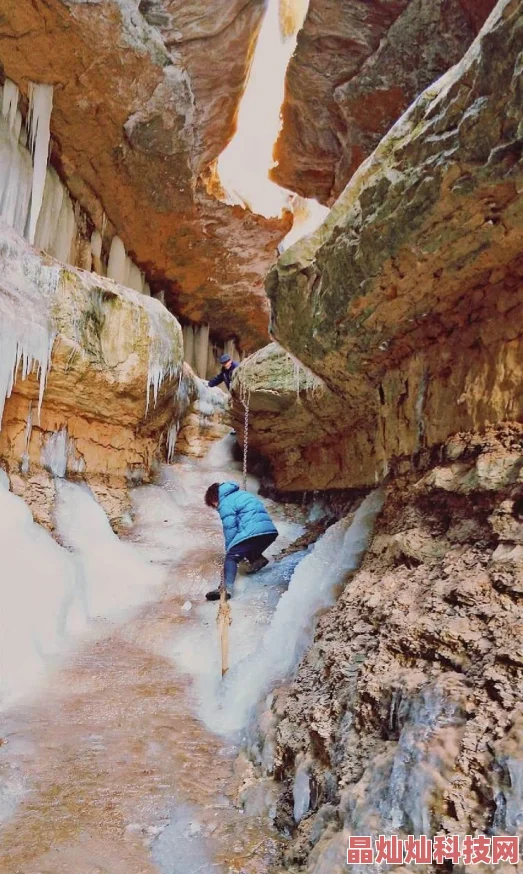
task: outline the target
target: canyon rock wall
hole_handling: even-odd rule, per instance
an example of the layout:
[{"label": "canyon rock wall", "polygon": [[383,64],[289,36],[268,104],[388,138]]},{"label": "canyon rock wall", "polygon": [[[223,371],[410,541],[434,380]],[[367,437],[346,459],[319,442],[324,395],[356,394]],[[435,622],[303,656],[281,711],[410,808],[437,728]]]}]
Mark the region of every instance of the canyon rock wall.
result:
[{"label": "canyon rock wall", "polygon": [[414,98],[451,66],[460,60],[495,4],[495,0],[472,3],[467,0],[345,0],[311,0],[307,16],[287,73],[282,131],[274,153],[278,164],[272,175],[278,183],[308,197],[313,197],[331,205],[363,160],[368,156]]},{"label": "canyon rock wall", "polygon": [[223,203],[207,192],[201,177],[233,134],[236,114],[263,13],[262,0],[242,4],[216,3],[210,11],[200,3],[111,1],[102,3],[84,3],[73,0],[7,0],[0,15],[0,63],[3,74],[18,86],[25,100],[29,81],[54,85],[54,107],[51,119],[52,159],[69,191],[101,235],[105,254],[115,233],[122,239],[126,251],[154,289],[163,291],[168,306],[189,320],[211,324],[217,337],[241,336],[246,349],[256,348],[267,340],[268,308],[262,283],[280,240],[290,228],[290,216],[270,221]]},{"label": "canyon rock wall", "polygon": [[[319,230],[285,252],[269,275],[267,285],[273,308],[273,336],[323,382],[321,403],[306,390],[303,404],[314,427],[300,428],[296,406],[289,409],[287,422],[272,429],[272,420],[262,411],[252,415],[252,443],[271,459],[277,485],[286,489],[369,486],[385,475],[393,459],[415,454],[441,443],[454,431],[482,429],[487,423],[520,418],[523,414],[520,361],[523,349],[523,208],[520,193],[523,182],[520,57],[523,46],[522,0],[501,0],[489,23],[460,64],[424,92],[355,175]],[[266,370],[268,390],[278,394],[278,375]],[[256,368],[260,378],[266,365],[262,361]]]},{"label": "canyon rock wall", "polygon": [[56,476],[100,476],[124,482],[148,478],[156,462],[166,457],[169,428],[177,428],[190,403],[198,397],[199,383],[183,362],[182,331],[175,318],[159,302],[87,272],[67,267],[51,258],[44,258],[6,226],[0,226],[0,396],[3,409],[0,434],[0,455],[9,472],[33,478],[44,468]]},{"label": "canyon rock wall", "polygon": [[[446,443],[438,463],[423,472],[399,474],[389,485],[371,546],[360,570],[349,579],[336,605],[318,620],[314,641],[290,686],[274,696],[266,746],[275,748],[275,774],[283,783],[278,804],[277,823],[293,835],[281,870],[314,874],[340,874],[347,869],[348,835],[354,835],[521,834],[522,705],[523,541],[522,489],[523,427],[516,425],[489,429],[483,437],[464,433]],[[503,870],[502,864],[484,870]]]}]

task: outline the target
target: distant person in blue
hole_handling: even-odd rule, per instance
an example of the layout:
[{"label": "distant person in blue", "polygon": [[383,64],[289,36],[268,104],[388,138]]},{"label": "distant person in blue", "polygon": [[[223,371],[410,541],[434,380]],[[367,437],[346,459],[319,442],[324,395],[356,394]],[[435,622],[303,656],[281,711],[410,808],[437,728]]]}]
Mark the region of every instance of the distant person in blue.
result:
[{"label": "distant person in blue", "polygon": [[234,370],[239,366],[237,362],[233,361],[231,357],[227,354],[223,354],[219,360],[222,366],[219,374],[207,382],[210,388],[218,386],[223,382],[229,391]]},{"label": "distant person in blue", "polygon": [[[278,532],[262,502],[258,497],[241,489],[233,482],[220,483],[214,483],[206,490],[205,499],[207,506],[217,509],[221,518],[224,533],[226,553],[224,564],[224,580],[227,593],[227,599],[231,597],[239,562],[246,559],[250,565],[247,573],[256,573],[268,564],[268,559],[262,554],[277,538]],[[206,593],[207,600],[218,600],[220,596],[218,589]]]}]

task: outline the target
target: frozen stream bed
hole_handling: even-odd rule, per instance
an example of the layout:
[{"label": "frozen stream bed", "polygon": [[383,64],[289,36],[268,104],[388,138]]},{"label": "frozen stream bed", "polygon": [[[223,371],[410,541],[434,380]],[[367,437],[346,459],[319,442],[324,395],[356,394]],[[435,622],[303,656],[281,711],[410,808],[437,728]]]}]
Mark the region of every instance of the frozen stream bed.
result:
[{"label": "frozen stream bed", "polygon": [[[271,799],[240,804],[240,790],[248,769],[241,748],[247,744],[254,710],[273,685],[292,671],[309,638],[313,613],[332,599],[333,587],[364,549],[375,507],[369,504],[357,524],[337,523],[314,550],[273,563],[254,577],[238,577],[232,612],[229,674],[222,683],[216,619],[217,605],[204,601],[204,593],[218,582],[223,543],[219,516],[202,502],[210,482],[241,478],[241,473],[229,459],[229,437],[200,462],[181,460],[163,470],[158,484],[134,490],[135,522],[125,543],[114,536],[103,512],[86,488],[61,481],[56,511],[63,549],[32,521],[25,505],[0,486],[0,505],[12,528],[7,551],[8,596],[3,625],[0,726],[0,869],[5,874],[191,874],[198,872],[266,872],[278,854],[280,840],[267,815]],[[281,534],[273,553],[291,543],[303,531],[299,513],[269,505]]]}]

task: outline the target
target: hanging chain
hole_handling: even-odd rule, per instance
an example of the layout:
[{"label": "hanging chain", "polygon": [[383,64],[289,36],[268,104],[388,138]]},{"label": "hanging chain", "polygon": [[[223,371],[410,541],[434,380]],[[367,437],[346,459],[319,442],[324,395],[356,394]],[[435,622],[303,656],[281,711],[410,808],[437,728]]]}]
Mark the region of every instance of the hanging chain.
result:
[{"label": "hanging chain", "polygon": [[244,435],[243,458],[243,490],[247,490],[247,474],[248,452],[249,421],[249,398],[247,397],[241,402],[243,402],[245,414],[244,425]]}]

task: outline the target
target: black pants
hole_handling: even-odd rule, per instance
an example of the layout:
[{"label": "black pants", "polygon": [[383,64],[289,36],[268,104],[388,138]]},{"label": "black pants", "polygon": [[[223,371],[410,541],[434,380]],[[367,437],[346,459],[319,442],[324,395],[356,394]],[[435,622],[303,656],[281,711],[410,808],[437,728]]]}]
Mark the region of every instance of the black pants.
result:
[{"label": "black pants", "polygon": [[262,535],[249,538],[233,547],[228,551],[225,557],[224,568],[224,578],[226,588],[231,591],[235,581],[239,562],[246,558],[251,563],[261,556],[264,551],[274,542],[277,537],[277,533]]}]

